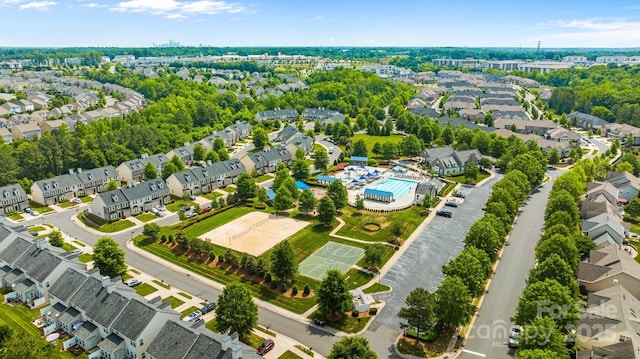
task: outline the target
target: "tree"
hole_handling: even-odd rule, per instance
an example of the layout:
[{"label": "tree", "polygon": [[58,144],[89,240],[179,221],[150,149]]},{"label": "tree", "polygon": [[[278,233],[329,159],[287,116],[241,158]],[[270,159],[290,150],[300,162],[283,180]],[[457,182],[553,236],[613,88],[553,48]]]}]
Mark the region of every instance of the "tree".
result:
[{"label": "tree", "polygon": [[327,169],[329,162],[329,157],[327,151],[322,147],[319,148],[314,151],[314,166],[316,170],[320,170],[321,171]]},{"label": "tree", "polygon": [[[489,265],[488,271],[486,267],[487,263],[482,261],[474,256],[472,253],[466,250],[461,251],[457,257],[450,261],[447,265],[443,266],[443,273],[448,276],[455,276],[460,278],[468,290],[470,295],[474,297],[480,296],[484,290],[484,286],[487,276],[487,272],[491,270],[490,264],[490,260],[484,251],[477,251],[476,254],[483,254]],[[467,247],[471,249],[476,247]]]},{"label": "tree", "polygon": [[316,200],[315,196],[311,190],[309,189],[305,189],[301,194],[299,200],[299,209],[302,213],[307,214],[310,212],[314,211],[316,207]]},{"label": "tree", "polygon": [[239,200],[245,200],[256,196],[257,186],[255,182],[254,178],[252,178],[250,174],[246,173],[242,173],[238,178],[236,183],[237,189],[237,195]]},{"label": "tree", "polygon": [[546,279],[546,280],[529,284],[524,290],[519,299],[515,315],[511,320],[518,325],[527,325],[533,323],[536,317],[551,317],[556,323],[565,333],[574,328],[578,321],[579,315],[575,302],[569,289],[564,287],[554,279]]},{"label": "tree", "polygon": [[8,325],[4,324],[0,324],[0,348],[2,348],[8,340],[12,337],[13,333],[13,329]]},{"label": "tree", "polygon": [[558,191],[554,191],[553,195],[550,197],[546,207],[545,220],[549,218],[553,214],[560,211],[565,212],[569,215],[571,219],[571,223],[566,225],[572,227],[578,224],[580,220],[580,215],[577,204],[576,205],[575,197],[565,190],[560,190]]},{"label": "tree", "polygon": [[218,302],[215,310],[216,324],[217,331],[224,333],[236,333],[243,338],[250,334],[258,319],[258,307],[253,301],[250,292],[240,283],[233,283],[226,286],[221,294],[218,298]]},{"label": "tree", "polygon": [[328,269],[324,278],[318,291],[317,301],[320,310],[329,320],[333,319],[338,320],[344,312],[351,310],[353,306],[352,299],[345,280],[341,272],[335,269]]},{"label": "tree", "polygon": [[488,169],[492,167],[493,164],[489,158],[483,157],[482,157],[479,162],[480,167],[484,169]]},{"label": "tree", "polygon": [[265,203],[268,199],[267,192],[266,188],[258,186],[257,185],[256,196],[259,202]]},{"label": "tree", "polygon": [[405,301],[406,307],[401,308],[397,315],[398,317],[406,320],[408,324],[416,328],[418,337],[422,330],[429,330],[435,326],[437,322],[436,311],[436,298],[435,294],[430,292],[423,288],[419,287],[411,291]]},{"label": "tree", "polygon": [[286,179],[291,178],[289,171],[284,164],[281,167],[279,163],[276,173],[275,177],[273,181],[273,191],[277,191],[284,182]]},{"label": "tree", "polygon": [[518,352],[518,358],[521,359],[566,359],[567,355],[560,355],[553,351],[544,349],[519,349]]},{"label": "tree", "polygon": [[110,191],[114,190],[118,188],[118,184],[115,180],[111,179],[108,183],[106,189],[106,191]]},{"label": "tree", "polygon": [[317,208],[319,221],[326,226],[328,226],[332,223],[336,216],[337,212],[334,204],[330,197],[324,196],[319,200]]},{"label": "tree", "polygon": [[392,142],[385,142],[382,146],[382,157],[386,160],[394,158],[396,155],[396,145]]},{"label": "tree", "polygon": [[287,239],[275,245],[270,258],[271,260],[270,273],[280,280],[285,282],[289,279],[293,279],[297,272],[297,265],[295,262],[295,255],[291,246]]},{"label": "tree", "polygon": [[288,189],[291,194],[292,197],[295,201],[299,196],[300,192],[296,184],[296,181],[291,177],[289,177],[282,183],[281,188],[284,187]]},{"label": "tree", "polygon": [[337,211],[341,209],[347,204],[348,197],[348,193],[346,187],[339,181],[333,181],[329,186],[327,190],[327,196],[329,196],[333,202],[334,205]]},{"label": "tree", "polygon": [[102,275],[114,278],[123,276],[126,272],[127,268],[125,261],[125,254],[116,241],[110,237],[104,236],[99,239],[94,247],[94,266],[97,267]]},{"label": "tree", "polygon": [[446,324],[452,326],[458,326],[468,323],[471,314],[473,310],[472,301],[472,297],[469,295],[468,290],[460,278],[455,276],[446,276],[443,281],[435,292],[436,302],[436,314],[441,321]]},{"label": "tree", "polygon": [[293,208],[294,204],[294,199],[291,193],[287,187],[281,186],[276,192],[275,198],[273,200],[273,205],[276,211],[285,211],[291,208]]},{"label": "tree", "polygon": [[381,144],[379,142],[375,142],[373,146],[372,151],[374,154],[381,155],[383,152]]},{"label": "tree", "polygon": [[552,352],[556,354],[558,358],[566,358],[568,354],[564,336],[558,328],[556,323],[553,318],[536,316],[530,324],[525,326],[522,334],[519,340],[519,348],[523,350],[544,350]]},{"label": "tree", "polygon": [[477,164],[473,162],[470,162],[465,165],[464,170],[464,175],[467,181],[471,181],[476,180],[479,174],[479,168]]},{"label": "tree", "polygon": [[384,255],[385,251],[385,246],[381,244],[375,244],[371,245],[367,245],[365,248],[364,261],[367,265],[377,267],[382,264],[382,259]]},{"label": "tree", "polygon": [[353,150],[352,155],[355,156],[368,157],[368,149],[366,144],[364,140],[362,139],[358,139],[353,145]]},{"label": "tree", "polygon": [[419,155],[423,148],[422,143],[415,135],[411,134],[406,136],[402,139],[401,146],[400,146],[404,155],[411,156],[415,156]]},{"label": "tree", "polygon": [[304,160],[297,160],[293,162],[292,167],[292,176],[297,180],[304,180],[308,178],[309,178],[310,174],[309,166],[306,164]]},{"label": "tree", "polygon": [[397,238],[398,237],[403,233],[403,224],[397,221],[395,221],[389,226],[389,230],[390,234]]},{"label": "tree", "polygon": [[253,130],[253,139],[254,145],[256,149],[263,149],[265,145],[269,144],[268,143],[268,136],[266,130],[260,127],[258,127]]},{"label": "tree", "polygon": [[555,147],[551,149],[548,154],[547,160],[549,164],[555,164],[559,163],[560,159],[559,153],[557,147],[556,149]]},{"label": "tree", "polygon": [[574,276],[571,268],[558,254],[553,253],[541,262],[530,271],[527,283],[530,284],[543,281],[547,279],[553,279],[565,287],[569,289],[573,297],[577,298],[579,294],[578,284]]},{"label": "tree", "polygon": [[230,157],[229,153],[226,148],[222,148],[217,151],[216,152],[218,156],[221,161],[226,161],[230,159]]},{"label": "tree", "polygon": [[472,246],[482,250],[491,258],[493,259],[497,256],[497,252],[501,245],[502,241],[498,234],[491,224],[483,220],[479,220],[472,224],[465,238],[464,242],[466,246]]},{"label": "tree", "polygon": [[365,209],[364,200],[364,198],[358,194],[356,195],[355,204],[355,208],[359,211]]},{"label": "tree", "polygon": [[550,238],[540,242],[536,245],[535,252],[538,261],[543,261],[552,255],[555,254],[559,255],[571,268],[573,273],[577,272],[579,264],[579,253],[574,241],[572,238],[556,234]]},{"label": "tree", "polygon": [[220,150],[226,148],[224,140],[220,137],[216,137],[214,140],[213,145],[212,147],[213,151],[217,152]]},{"label": "tree", "polygon": [[333,345],[331,351],[327,357],[327,359],[377,359],[378,357],[376,353],[369,346],[369,342],[365,337],[359,336],[347,336],[349,337],[344,337]]},{"label": "tree", "polygon": [[295,151],[295,157],[294,155],[295,160],[304,160],[306,157],[304,150],[302,148],[298,147]]},{"label": "tree", "polygon": [[625,213],[632,217],[636,217],[640,216],[640,198],[638,197],[633,197],[630,202],[624,207]]},{"label": "tree", "polygon": [[49,234],[49,244],[56,247],[62,248],[64,245],[64,239],[61,232],[57,230],[53,231]]},{"label": "tree", "polygon": [[162,179],[166,180],[169,177],[173,174],[179,172],[178,168],[176,166],[173,162],[169,162],[164,165],[162,169]]},{"label": "tree", "polygon": [[182,160],[176,155],[175,155],[171,158],[170,162],[174,164],[176,167],[177,171],[183,171],[185,168],[185,166]]},{"label": "tree", "polygon": [[541,183],[542,179],[544,178],[545,168],[533,154],[528,153],[518,155],[510,161],[508,167],[508,171],[514,170],[518,170],[524,174],[525,174],[528,180],[532,187],[536,186]]},{"label": "tree", "polygon": [[146,223],[143,228],[143,234],[146,238],[153,239],[157,239],[157,237],[161,230],[161,227],[156,223]]},{"label": "tree", "polygon": [[218,155],[216,151],[212,150],[208,152],[205,158],[205,161],[210,161],[213,163],[218,162],[220,161],[220,157]]},{"label": "tree", "polygon": [[148,180],[157,178],[158,176],[158,172],[154,164],[150,161],[145,165],[144,172],[144,178]]},{"label": "tree", "polygon": [[201,144],[196,144],[193,148],[193,153],[192,157],[194,161],[200,161],[204,160],[205,156],[206,156],[206,152],[204,148]]},{"label": "tree", "polygon": [[23,333],[14,333],[6,339],[0,351],[0,359],[7,359],[22,358],[26,359],[49,358],[53,357],[55,352],[55,347],[48,343],[43,343],[43,341],[30,333]]}]

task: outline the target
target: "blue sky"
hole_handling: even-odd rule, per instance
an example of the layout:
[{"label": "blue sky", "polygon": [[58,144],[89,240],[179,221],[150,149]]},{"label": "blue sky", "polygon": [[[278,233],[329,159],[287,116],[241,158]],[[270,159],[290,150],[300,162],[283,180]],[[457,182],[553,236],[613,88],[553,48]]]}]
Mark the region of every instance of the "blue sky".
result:
[{"label": "blue sky", "polygon": [[144,47],[175,40],[184,45],[233,46],[456,46],[479,47],[536,47],[539,40],[542,48],[575,47],[640,47],[640,1],[548,0],[530,1],[510,0],[418,0],[414,1],[344,0],[307,1],[303,0],[139,0],[117,1],[95,0],[0,0],[0,22],[4,30],[0,39],[0,46],[45,46],[49,47],[90,46]]}]

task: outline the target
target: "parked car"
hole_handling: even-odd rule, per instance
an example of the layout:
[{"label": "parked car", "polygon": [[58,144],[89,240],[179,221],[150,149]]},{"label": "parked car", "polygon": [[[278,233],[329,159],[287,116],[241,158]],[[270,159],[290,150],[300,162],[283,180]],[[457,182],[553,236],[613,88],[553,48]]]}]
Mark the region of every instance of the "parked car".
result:
[{"label": "parked car", "polygon": [[448,211],[441,210],[436,212],[436,215],[448,218],[452,218],[452,212]]},{"label": "parked car", "polygon": [[186,205],[184,207],[183,205],[180,209],[180,211],[185,212],[190,210],[191,208],[190,206]]},{"label": "parked car", "polygon": [[79,255],[83,253],[81,249],[75,249],[71,251],[70,254],[75,255]]},{"label": "parked car", "polygon": [[150,212],[154,214],[158,214],[159,212],[160,211],[156,208],[154,207],[150,209]]},{"label": "parked car", "polygon": [[32,211],[32,209],[28,207],[24,209],[24,212],[27,213],[31,213]]},{"label": "parked car", "polygon": [[259,355],[263,355],[273,349],[274,345],[274,344],[273,340],[269,339],[268,339],[260,345],[257,349],[257,354]]},{"label": "parked car", "polygon": [[324,327],[326,323],[322,320],[318,318],[315,318],[313,319],[314,323],[315,324],[321,327]]},{"label": "parked car", "polygon": [[202,313],[198,310],[197,310],[190,313],[185,317],[182,320],[186,322],[193,322],[200,318],[202,315]]},{"label": "parked car", "polygon": [[460,205],[457,202],[453,201],[448,201],[443,205],[450,207],[457,207]]},{"label": "parked car", "polygon": [[203,207],[205,208],[201,208],[200,213],[203,214],[201,213],[206,213],[212,210],[212,208],[210,207]]},{"label": "parked car", "polygon": [[166,211],[166,207],[165,207],[162,205],[156,205],[154,208],[158,209],[156,210],[163,212],[161,211]]},{"label": "parked car", "polygon": [[461,192],[457,192],[455,196],[459,198],[464,198],[462,199],[466,198],[466,197],[465,193]]},{"label": "parked car", "polygon": [[518,347],[519,343],[519,339],[522,334],[522,327],[518,326],[514,326],[511,330],[509,338],[508,343],[509,348],[514,348]]},{"label": "parked car", "polygon": [[39,236],[38,235],[38,232],[36,231],[30,231],[29,234],[30,234],[35,237]]},{"label": "parked car", "polygon": [[143,283],[138,279],[133,278],[135,279],[126,280],[125,285],[126,285],[130,287],[135,287]]},{"label": "parked car", "polygon": [[192,218],[198,215],[196,214],[198,213],[192,212],[187,212],[186,215],[187,218]]},{"label": "parked car", "polygon": [[190,198],[192,201],[196,199],[196,196],[192,195],[191,194]]},{"label": "parked car", "polygon": [[71,201],[72,203],[77,204],[82,204],[82,200],[79,198],[73,198]]},{"label": "parked car", "polygon": [[29,212],[32,216],[36,216],[40,214],[39,213],[37,210],[31,210],[31,212]]},{"label": "parked car", "polygon": [[201,313],[204,314],[208,313],[215,309],[216,305],[216,303],[208,303],[204,305],[200,310]]}]

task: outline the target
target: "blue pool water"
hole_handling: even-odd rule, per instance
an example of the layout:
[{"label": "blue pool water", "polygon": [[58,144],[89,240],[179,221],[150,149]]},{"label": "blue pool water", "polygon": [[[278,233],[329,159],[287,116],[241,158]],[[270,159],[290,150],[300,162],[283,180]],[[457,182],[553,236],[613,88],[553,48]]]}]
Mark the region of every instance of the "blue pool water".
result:
[{"label": "blue pool water", "polygon": [[375,185],[374,189],[379,190],[391,192],[394,194],[394,198],[398,199],[404,196],[408,192],[413,189],[417,186],[417,182],[410,180],[394,178],[388,178],[382,182]]}]

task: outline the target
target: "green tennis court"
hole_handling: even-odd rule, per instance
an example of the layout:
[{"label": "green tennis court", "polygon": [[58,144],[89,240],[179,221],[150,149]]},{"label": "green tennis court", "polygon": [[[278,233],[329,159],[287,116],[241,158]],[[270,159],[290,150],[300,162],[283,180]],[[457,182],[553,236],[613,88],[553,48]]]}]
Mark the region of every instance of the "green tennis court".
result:
[{"label": "green tennis court", "polygon": [[325,274],[328,269],[338,269],[344,274],[364,255],[364,249],[341,244],[334,242],[328,242],[322,247],[307,258],[299,265],[299,274],[320,280],[324,278]]}]

